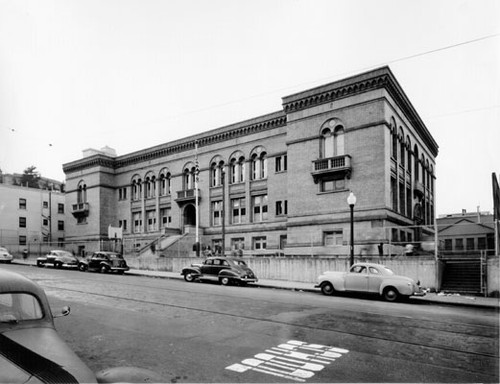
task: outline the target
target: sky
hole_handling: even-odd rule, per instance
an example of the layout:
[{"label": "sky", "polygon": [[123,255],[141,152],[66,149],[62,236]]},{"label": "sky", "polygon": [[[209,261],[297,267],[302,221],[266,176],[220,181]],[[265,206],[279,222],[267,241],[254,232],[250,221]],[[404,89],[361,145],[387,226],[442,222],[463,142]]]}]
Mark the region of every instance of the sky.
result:
[{"label": "sky", "polygon": [[389,66],[439,146],[439,154],[436,160],[436,210],[438,215],[466,211],[493,211],[491,173],[500,176],[500,0],[419,0],[82,0],[0,0],[0,169],[5,173],[20,173],[33,164],[42,176],[64,181],[63,164],[80,159],[84,149],[110,146],[122,155],[282,109],[282,97],[384,65]]}]

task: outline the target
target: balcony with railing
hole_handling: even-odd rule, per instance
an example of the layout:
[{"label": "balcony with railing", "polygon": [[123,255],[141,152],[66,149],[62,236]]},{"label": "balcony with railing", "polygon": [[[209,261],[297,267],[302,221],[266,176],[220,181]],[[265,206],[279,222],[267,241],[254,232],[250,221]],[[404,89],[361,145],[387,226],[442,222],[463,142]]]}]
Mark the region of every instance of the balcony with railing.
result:
[{"label": "balcony with railing", "polygon": [[312,162],[312,175],[316,184],[319,180],[323,178],[343,178],[347,176],[349,178],[352,170],[351,163],[351,155],[343,155],[339,156],[321,159],[316,160]]},{"label": "balcony with railing", "polygon": [[80,203],[72,204],[72,209],[71,213],[75,218],[88,216],[89,212],[89,203],[85,202],[86,203]]},{"label": "balcony with railing", "polygon": [[[194,189],[189,189],[185,190],[177,191],[177,198],[174,200],[178,203],[193,202],[195,202],[196,194],[196,190]],[[200,191],[198,188],[198,199],[202,198],[201,197],[200,195]]]}]

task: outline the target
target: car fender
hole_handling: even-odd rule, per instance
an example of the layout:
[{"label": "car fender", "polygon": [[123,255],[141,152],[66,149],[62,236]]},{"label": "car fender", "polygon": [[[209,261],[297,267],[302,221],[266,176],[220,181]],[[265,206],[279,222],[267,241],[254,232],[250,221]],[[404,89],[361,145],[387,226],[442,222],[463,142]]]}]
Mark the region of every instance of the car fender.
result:
[{"label": "car fender", "polygon": [[227,277],[239,279],[242,277],[236,272],[228,269],[224,269],[219,272],[218,277],[220,278],[225,277]]},{"label": "car fender", "polygon": [[96,376],[98,383],[163,383],[167,381],[155,372],[150,370],[136,367],[115,367],[102,370],[97,372]]},{"label": "car fender", "polygon": [[197,275],[197,276],[201,275],[201,272],[199,267],[185,267],[187,268],[183,268],[181,272],[181,275],[185,275],[189,273],[190,273],[193,275]]},{"label": "car fender", "polygon": [[413,293],[413,289],[414,283],[411,279],[407,278],[387,278],[382,281],[379,291],[380,295],[382,295],[386,287],[392,287],[396,288],[401,295],[409,296]]},{"label": "car fender", "polygon": [[343,272],[336,272],[328,271],[319,277],[319,282],[318,286],[320,286],[326,282],[328,282],[332,284],[336,292],[337,291],[345,291],[345,277],[344,279],[345,273]]}]

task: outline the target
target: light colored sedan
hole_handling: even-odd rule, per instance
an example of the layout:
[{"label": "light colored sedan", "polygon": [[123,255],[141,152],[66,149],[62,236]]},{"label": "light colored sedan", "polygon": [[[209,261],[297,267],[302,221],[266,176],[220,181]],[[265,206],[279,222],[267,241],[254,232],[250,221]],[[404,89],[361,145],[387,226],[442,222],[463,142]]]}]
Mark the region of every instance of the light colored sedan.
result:
[{"label": "light colored sedan", "polygon": [[356,263],[346,272],[336,272],[328,271],[319,276],[318,283],[315,287],[320,288],[323,294],[327,295],[331,295],[337,292],[348,292],[371,293],[379,295],[388,301],[395,301],[400,298],[407,298],[411,296],[423,296],[426,294],[420,288],[419,283],[410,278],[405,276],[397,275],[391,270],[383,265],[371,263]]},{"label": "light colored sedan", "polygon": [[0,262],[10,263],[13,259],[13,256],[9,253],[7,249],[3,247],[0,247]]}]

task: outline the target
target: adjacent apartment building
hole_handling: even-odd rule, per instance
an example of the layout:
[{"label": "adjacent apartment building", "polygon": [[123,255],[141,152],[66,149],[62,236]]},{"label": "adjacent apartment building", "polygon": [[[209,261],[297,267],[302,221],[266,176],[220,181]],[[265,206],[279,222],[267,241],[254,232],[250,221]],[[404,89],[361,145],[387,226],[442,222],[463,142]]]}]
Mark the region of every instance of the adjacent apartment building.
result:
[{"label": "adjacent apartment building", "polygon": [[357,198],[354,210],[354,241],[356,254],[375,254],[400,251],[408,243],[418,244],[425,236],[432,236],[435,207],[435,160],[438,154],[438,146],[388,66],[281,98],[283,107],[279,111],[117,157],[111,148],[84,151],[83,158],[62,165],[66,178],[66,201],[71,213],[66,226],[66,240],[80,244],[78,252],[95,250],[108,240],[109,227],[122,227],[124,243],[133,242],[138,250],[161,238],[191,236],[197,227],[202,248],[229,253],[237,251],[245,255],[281,254],[290,255],[347,255],[349,251],[350,213],[347,198],[351,191]]},{"label": "adjacent apartment building", "polygon": [[63,191],[63,183],[44,178],[40,180],[40,189],[21,185],[22,174],[0,174],[0,246],[4,246],[14,255],[20,255],[25,251],[31,254],[40,254],[50,249],[63,247],[65,243],[66,220],[65,195]]}]

